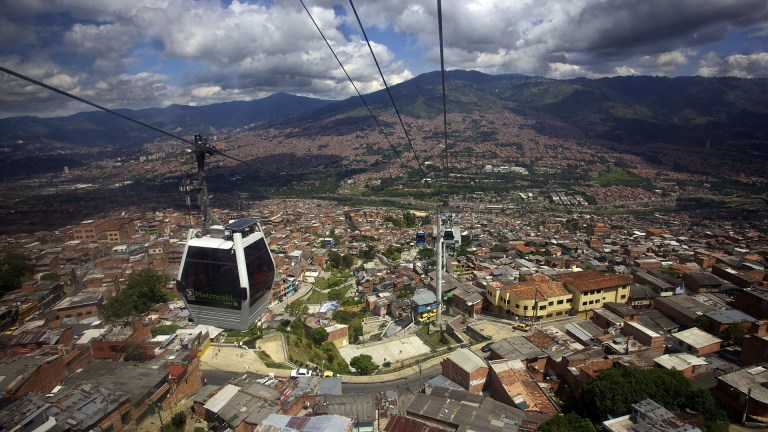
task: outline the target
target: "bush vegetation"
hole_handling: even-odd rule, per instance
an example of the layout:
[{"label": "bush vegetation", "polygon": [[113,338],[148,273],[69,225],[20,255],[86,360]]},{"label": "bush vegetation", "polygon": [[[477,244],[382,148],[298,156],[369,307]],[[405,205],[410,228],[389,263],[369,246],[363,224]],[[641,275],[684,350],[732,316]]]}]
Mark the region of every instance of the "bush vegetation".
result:
[{"label": "bush vegetation", "polygon": [[105,315],[110,319],[116,319],[133,316],[139,316],[149,311],[152,306],[172,300],[173,296],[166,288],[169,278],[153,269],[147,268],[131,274],[128,279],[124,288],[119,291],[110,301],[105,304]]},{"label": "bush vegetation", "polygon": [[619,366],[599,372],[597,377],[586,385],[579,403],[578,412],[596,422],[625,415],[631,412],[631,404],[647,399],[651,399],[673,412],[682,409],[688,409],[698,413],[703,417],[709,432],[726,432],[728,428],[727,418],[724,412],[717,407],[711,394],[705,390],[694,390],[689,380],[680,371],[661,369],[644,369],[633,367]]}]

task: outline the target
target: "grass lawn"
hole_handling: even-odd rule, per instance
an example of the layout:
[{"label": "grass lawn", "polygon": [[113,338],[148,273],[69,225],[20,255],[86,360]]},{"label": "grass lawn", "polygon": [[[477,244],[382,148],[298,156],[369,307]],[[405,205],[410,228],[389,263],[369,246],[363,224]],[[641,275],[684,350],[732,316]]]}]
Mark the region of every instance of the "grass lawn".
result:
[{"label": "grass lawn", "polygon": [[317,289],[313,289],[310,295],[303,301],[307,304],[320,304],[329,299],[327,293],[323,293]]},{"label": "grass lawn", "polygon": [[330,289],[338,287],[342,285],[346,282],[348,275],[343,273],[339,274],[334,274],[327,278],[318,278],[315,283],[316,287],[322,290]]},{"label": "grass lawn", "polygon": [[434,332],[430,334],[429,331],[429,325],[424,325],[418,332],[421,338],[428,340],[432,344],[427,344],[435,348],[440,348],[456,344],[458,343],[446,332],[444,332],[444,340],[441,336],[439,331]]},{"label": "grass lawn", "polygon": [[325,370],[331,370],[338,373],[350,373],[350,368],[333,343],[326,343],[319,347],[307,339],[297,337],[294,335],[286,335],[288,342],[288,351],[292,362],[301,365],[307,362],[321,366],[324,359],[324,366]]},{"label": "grass lawn", "polygon": [[262,351],[256,351],[259,358],[263,361],[266,366],[270,368],[281,369],[291,369],[290,366],[283,363],[278,363],[273,360],[266,352]]},{"label": "grass lawn", "polygon": [[599,185],[604,187],[618,185],[618,186],[635,187],[646,189],[652,187],[650,181],[631,172],[620,168],[616,168],[608,172],[603,172],[598,174],[594,173],[591,174],[592,179]]}]

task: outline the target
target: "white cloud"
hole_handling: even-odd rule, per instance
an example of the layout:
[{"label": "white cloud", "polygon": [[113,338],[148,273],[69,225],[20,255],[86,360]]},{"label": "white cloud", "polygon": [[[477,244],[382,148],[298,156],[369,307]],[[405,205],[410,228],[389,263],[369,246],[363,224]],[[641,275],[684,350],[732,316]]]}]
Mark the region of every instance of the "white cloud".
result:
[{"label": "white cloud", "polygon": [[688,55],[682,51],[671,51],[652,55],[643,56],[638,63],[640,65],[645,69],[645,73],[652,75],[666,75],[674,72],[683,66],[688,65]]},{"label": "white cloud", "polygon": [[732,76],[745,78],[768,77],[768,52],[763,52],[746,55],[736,54],[723,57],[714,52],[709,52],[700,62],[697,74],[704,76]]},{"label": "white cloud", "polygon": [[[15,58],[19,71],[40,79],[55,79],[69,89],[81,89],[105,103],[154,106],[170,103],[197,103],[261,97],[279,91],[339,100],[355,93],[299,3],[293,1],[147,0],[0,0],[4,16],[0,18],[0,57]],[[756,48],[768,29],[768,4],[763,0],[520,0],[472,0],[443,3],[445,62],[447,69],[471,69],[491,73],[523,73],[557,78],[594,77],[630,74],[676,75],[696,72],[709,75],[766,76],[763,54],[727,47],[740,55],[709,54],[700,61],[699,53],[713,49],[707,45],[734,30],[743,30]],[[440,66],[435,0],[370,0],[356,4],[388,83],[392,85]],[[336,0],[306,1],[318,24],[362,92],[382,89],[381,80],[349,6]],[[23,112],[56,100],[37,91],[26,109],[25,86],[3,80]],[[3,105],[13,97],[0,96]]]}]

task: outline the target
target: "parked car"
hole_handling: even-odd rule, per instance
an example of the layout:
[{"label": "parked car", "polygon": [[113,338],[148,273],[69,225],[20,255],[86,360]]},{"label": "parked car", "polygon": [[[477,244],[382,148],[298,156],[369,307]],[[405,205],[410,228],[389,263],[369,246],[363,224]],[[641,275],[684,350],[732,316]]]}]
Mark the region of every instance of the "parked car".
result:
[{"label": "parked car", "polygon": [[481,351],[485,353],[490,352],[491,348],[491,345],[495,342],[489,342],[481,347]]},{"label": "parked car", "polygon": [[312,376],[312,371],[308,369],[304,368],[299,368],[297,369],[293,369],[291,372],[291,378],[306,377]]},{"label": "parked car", "polygon": [[515,323],[514,325],[513,323],[513,328],[517,330],[526,331],[526,332],[530,330],[531,328],[530,324],[524,323]]}]

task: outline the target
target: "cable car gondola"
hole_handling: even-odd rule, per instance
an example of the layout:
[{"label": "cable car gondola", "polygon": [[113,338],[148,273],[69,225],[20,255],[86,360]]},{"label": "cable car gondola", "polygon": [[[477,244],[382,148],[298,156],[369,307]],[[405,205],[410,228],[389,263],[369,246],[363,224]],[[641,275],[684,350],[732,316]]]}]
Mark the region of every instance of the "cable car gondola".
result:
[{"label": "cable car gondola", "polygon": [[231,222],[224,226],[219,225],[211,226],[209,234],[201,236],[201,230],[194,229],[190,230],[183,255],[176,285],[185,302],[192,317],[196,323],[216,326],[227,329],[245,330],[262,317],[268,304],[275,275],[275,265],[267,244],[265,236],[257,219],[243,218]]},{"label": "cable car gondola", "polygon": [[420,230],[416,232],[415,242],[417,246],[422,246],[426,245],[427,239],[426,231]]}]

